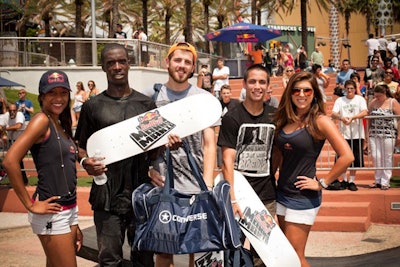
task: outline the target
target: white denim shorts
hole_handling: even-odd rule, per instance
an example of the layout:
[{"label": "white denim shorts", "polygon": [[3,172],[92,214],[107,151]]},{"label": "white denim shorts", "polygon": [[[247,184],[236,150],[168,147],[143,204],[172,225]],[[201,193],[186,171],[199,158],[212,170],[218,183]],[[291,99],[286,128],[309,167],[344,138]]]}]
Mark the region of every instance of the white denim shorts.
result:
[{"label": "white denim shorts", "polygon": [[286,207],[279,203],[277,203],[276,214],[285,217],[285,221],[294,223],[310,225],[313,225],[316,217],[320,208],[321,207],[313,208],[315,209],[298,210],[290,209]]},{"label": "white denim shorts", "polygon": [[56,235],[70,233],[71,231],[70,226],[78,224],[78,205],[70,209],[64,210],[56,214],[37,214],[28,212],[28,219],[31,225],[34,234],[41,235]]}]

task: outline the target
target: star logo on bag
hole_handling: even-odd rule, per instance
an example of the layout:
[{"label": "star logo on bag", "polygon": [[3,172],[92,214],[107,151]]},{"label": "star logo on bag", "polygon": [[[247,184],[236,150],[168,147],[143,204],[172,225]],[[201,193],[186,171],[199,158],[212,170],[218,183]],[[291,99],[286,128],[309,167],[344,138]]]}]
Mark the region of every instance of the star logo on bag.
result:
[{"label": "star logo on bag", "polygon": [[159,214],[159,218],[160,222],[166,224],[170,222],[172,217],[170,212],[166,210],[163,211]]}]

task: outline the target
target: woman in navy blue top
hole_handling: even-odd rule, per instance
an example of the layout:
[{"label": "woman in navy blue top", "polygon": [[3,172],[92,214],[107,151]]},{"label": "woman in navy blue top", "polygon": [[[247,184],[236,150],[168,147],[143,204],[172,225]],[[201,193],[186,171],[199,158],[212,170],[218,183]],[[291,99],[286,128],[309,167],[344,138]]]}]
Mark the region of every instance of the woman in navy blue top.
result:
[{"label": "woman in navy blue top", "polygon": [[[42,75],[39,85],[39,101],[42,111],[35,115],[26,129],[15,142],[7,153],[3,163],[15,192],[28,212],[28,217],[33,231],[39,237],[47,258],[46,267],[61,266],[77,266],[76,251],[80,249],[82,242],[82,234],[78,225],[78,211],[76,199],[76,162],[77,148],[72,139],[72,124],[70,108],[70,88],[67,75],[63,72],[58,70],[49,70]],[[38,184],[34,194],[30,197],[24,185],[19,164],[26,154],[30,149],[38,174]]]},{"label": "woman in navy blue top", "polygon": [[[305,257],[305,250],[307,238],[321,204],[321,190],[333,181],[344,172],[354,159],[351,149],[335,125],[325,112],[325,105],[315,77],[310,72],[298,72],[291,77],[281,99],[276,115],[276,133],[274,154],[272,158],[279,161],[279,178],[277,184],[277,212],[279,224],[288,239],[293,246],[300,259],[302,267],[310,266]],[[338,155],[338,159],[324,178],[316,176],[316,162],[326,138]]]}]

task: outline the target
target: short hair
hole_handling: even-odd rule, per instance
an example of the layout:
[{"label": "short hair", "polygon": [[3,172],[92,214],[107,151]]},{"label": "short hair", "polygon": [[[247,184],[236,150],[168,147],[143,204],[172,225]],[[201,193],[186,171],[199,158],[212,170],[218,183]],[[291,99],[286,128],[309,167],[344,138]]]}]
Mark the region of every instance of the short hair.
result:
[{"label": "short hair", "polygon": [[375,59],[379,61],[379,57],[377,56],[372,56],[371,60],[374,60]]},{"label": "short hair", "polygon": [[344,88],[345,87],[350,84],[356,89],[357,85],[356,85],[355,81],[354,81],[351,79],[347,80],[346,80],[344,84]]},{"label": "short hair", "polygon": [[128,52],[125,47],[126,46],[116,43],[109,43],[108,45],[107,43],[101,52],[101,62],[103,65],[104,61],[105,53],[106,53],[111,50],[117,49],[121,49],[124,50],[127,58],[128,60]]},{"label": "short hair", "polygon": [[313,72],[314,74],[319,67],[322,71],[322,66],[318,64],[313,64],[312,67],[312,74]]},{"label": "short hair", "polygon": [[350,79],[353,79],[355,76],[359,82],[361,81],[361,77],[359,73],[358,72],[354,72],[350,75]]},{"label": "short hair", "polygon": [[267,82],[268,86],[270,82],[270,77],[267,70],[260,64],[254,64],[247,68],[244,74],[244,76],[243,78],[245,82],[247,81],[248,77],[250,71],[255,70],[259,70],[264,71],[267,75]]},{"label": "short hair", "polygon": [[27,91],[25,89],[21,89],[17,92],[21,93],[25,93],[26,95]]},{"label": "short hair", "polygon": [[226,89],[230,91],[231,91],[231,89],[230,85],[226,84],[222,85],[220,89],[221,89],[221,91],[224,89]]},{"label": "short hair", "polygon": [[117,26],[118,27],[122,27],[122,24],[118,23]]},{"label": "short hair", "polygon": [[202,66],[201,64],[201,68],[208,68],[208,65],[207,64],[203,64]]}]

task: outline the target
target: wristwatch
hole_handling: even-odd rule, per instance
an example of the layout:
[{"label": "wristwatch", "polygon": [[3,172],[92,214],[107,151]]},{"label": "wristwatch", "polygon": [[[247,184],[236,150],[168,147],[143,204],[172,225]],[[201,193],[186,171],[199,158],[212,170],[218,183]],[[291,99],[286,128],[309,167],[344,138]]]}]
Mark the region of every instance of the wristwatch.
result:
[{"label": "wristwatch", "polygon": [[317,180],[324,189],[327,189],[328,187],[329,186],[325,183],[325,179],[323,178],[319,178],[321,179],[317,179]]}]

